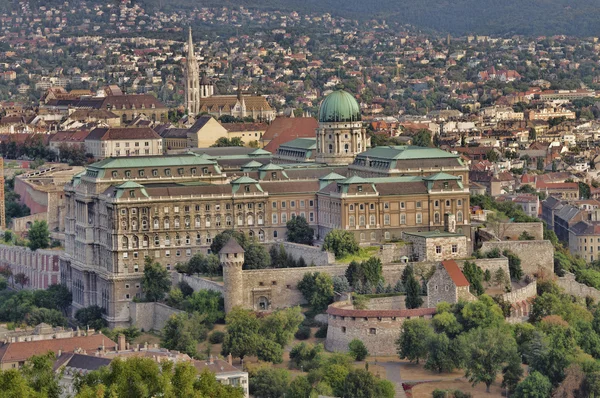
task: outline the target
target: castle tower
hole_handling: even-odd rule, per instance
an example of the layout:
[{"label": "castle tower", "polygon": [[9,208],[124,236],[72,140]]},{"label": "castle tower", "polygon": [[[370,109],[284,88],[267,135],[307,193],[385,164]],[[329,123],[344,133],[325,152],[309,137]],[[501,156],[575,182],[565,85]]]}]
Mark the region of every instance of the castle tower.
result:
[{"label": "castle tower", "polygon": [[185,89],[185,106],[189,115],[194,116],[200,112],[200,100],[199,67],[194,51],[192,36],[192,31],[190,26],[189,30],[189,34],[187,46],[187,54],[185,70],[186,75],[185,80],[186,84]]},{"label": "castle tower", "polygon": [[333,164],[351,164],[357,154],[363,152],[370,146],[365,129],[363,129],[359,104],[351,94],[343,90],[337,90],[327,96],[321,104],[319,112],[319,125],[316,131],[317,145],[317,154],[316,161],[320,163]]},{"label": "castle tower", "polygon": [[230,238],[228,242],[223,246],[219,253],[220,262],[223,268],[224,296],[225,313],[230,312],[234,307],[243,305],[243,287],[242,268],[244,261],[244,250],[234,238]]}]

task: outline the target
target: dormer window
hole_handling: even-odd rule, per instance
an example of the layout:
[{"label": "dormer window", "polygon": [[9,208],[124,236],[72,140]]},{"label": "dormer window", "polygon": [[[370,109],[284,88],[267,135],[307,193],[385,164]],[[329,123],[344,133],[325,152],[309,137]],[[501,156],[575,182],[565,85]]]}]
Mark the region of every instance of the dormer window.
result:
[{"label": "dormer window", "polygon": [[277,178],[277,174],[276,172],[272,172],[271,174],[271,178],[275,179]]},{"label": "dormer window", "polygon": [[118,176],[118,172],[117,171],[113,171],[112,173],[112,177],[115,178],[119,177]]},{"label": "dormer window", "polygon": [[245,192],[250,192],[250,187],[249,185],[245,185],[244,188]]},{"label": "dormer window", "polygon": [[165,169],[164,171],[166,176],[171,176],[171,170],[169,169]]},{"label": "dormer window", "polygon": [[362,192],[363,190],[363,188],[360,184],[358,187],[357,185],[357,190],[358,192]]},{"label": "dormer window", "polygon": [[131,176],[131,172],[128,170],[126,170],[125,173],[126,178],[130,178]]},{"label": "dormer window", "polygon": [[130,197],[133,197],[131,198],[135,197],[135,192],[134,190],[130,190],[129,193]]},{"label": "dormer window", "polygon": [[448,182],[444,182],[443,185],[444,189],[448,189],[449,185]]}]

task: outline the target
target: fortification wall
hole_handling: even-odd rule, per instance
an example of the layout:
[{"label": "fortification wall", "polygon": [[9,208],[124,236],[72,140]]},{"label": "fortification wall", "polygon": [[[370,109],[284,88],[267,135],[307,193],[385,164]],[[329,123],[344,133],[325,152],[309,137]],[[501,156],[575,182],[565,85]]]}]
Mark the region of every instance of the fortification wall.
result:
[{"label": "fortification wall", "polygon": [[554,266],[554,249],[550,241],[544,240],[534,240],[530,241],[514,241],[484,242],[480,250],[485,253],[497,248],[501,251],[509,250],[516,254],[521,260],[521,264],[524,274],[531,275],[542,272],[548,275],[553,274]]},{"label": "fortification wall", "polygon": [[349,343],[354,339],[358,339],[363,342],[371,355],[389,354],[391,347],[395,347],[395,342],[399,336],[401,327],[405,319],[417,317],[431,318],[435,312],[435,308],[425,308],[410,310],[359,310],[347,309],[335,308],[339,306],[348,306],[350,303],[335,303],[328,308],[328,329],[325,347],[328,351],[347,352]]},{"label": "fortification wall", "polygon": [[575,280],[575,275],[570,273],[566,273],[564,277],[557,278],[557,282],[558,286],[564,289],[566,293],[574,296],[584,298],[589,296],[593,298],[596,302],[600,302],[600,290],[590,287],[584,284],[580,283]]},{"label": "fortification wall", "polygon": [[146,331],[161,331],[170,317],[174,314],[181,313],[181,311],[160,303],[152,302],[129,302],[130,309],[131,325],[135,326]]},{"label": "fortification wall", "polygon": [[[484,271],[489,270],[492,276],[492,281],[494,280],[493,276],[498,269],[502,269],[506,276],[510,279],[510,273],[508,261],[507,257],[500,257],[502,258],[480,259],[470,260],[473,262]],[[459,265],[462,270],[464,266],[464,261],[461,261]]]},{"label": "fortification wall", "polygon": [[384,297],[379,297],[373,298],[368,301],[366,305],[366,310],[402,310],[406,309],[405,301],[406,297],[405,295],[396,295],[398,296]]},{"label": "fortification wall", "polygon": [[535,222],[533,223],[501,223],[496,230],[499,235],[498,237],[503,240],[518,240],[520,235],[525,232],[534,237],[534,240],[543,240],[543,222]]},{"label": "fortification wall", "polygon": [[537,296],[537,283],[534,279],[534,281],[526,286],[508,293],[503,294],[502,297],[506,302],[515,303],[527,300],[529,298]]},{"label": "fortification wall", "polygon": [[209,290],[216,291],[222,293],[224,292],[224,286],[220,283],[203,278],[195,276],[190,276],[183,274],[178,274],[177,283],[183,281],[189,284],[195,291],[202,290]]},{"label": "fortification wall", "polygon": [[301,256],[305,261],[307,265],[313,263],[317,266],[329,265],[335,263],[335,257],[333,253],[324,251],[319,247],[310,246],[298,244],[290,242],[281,242],[287,253],[291,255],[297,261]]},{"label": "fortification wall", "polygon": [[413,248],[412,243],[390,243],[381,245],[381,248],[379,252],[374,255],[378,256],[384,264],[391,263],[400,262],[402,257],[406,257],[411,258],[413,252]]}]

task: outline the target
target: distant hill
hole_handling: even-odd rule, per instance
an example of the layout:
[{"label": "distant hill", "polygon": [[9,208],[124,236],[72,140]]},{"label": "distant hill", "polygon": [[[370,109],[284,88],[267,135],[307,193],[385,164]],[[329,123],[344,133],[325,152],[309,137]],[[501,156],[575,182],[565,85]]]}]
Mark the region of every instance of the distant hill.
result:
[{"label": "distant hill", "polygon": [[512,34],[535,35],[550,35],[561,34],[577,36],[600,36],[600,1],[594,0],[259,0],[135,0],[151,8],[175,9],[201,7],[244,6],[250,8],[274,9],[304,12],[328,12],[335,15],[361,19],[370,18],[382,18],[425,28],[462,35],[471,33],[503,35]]}]

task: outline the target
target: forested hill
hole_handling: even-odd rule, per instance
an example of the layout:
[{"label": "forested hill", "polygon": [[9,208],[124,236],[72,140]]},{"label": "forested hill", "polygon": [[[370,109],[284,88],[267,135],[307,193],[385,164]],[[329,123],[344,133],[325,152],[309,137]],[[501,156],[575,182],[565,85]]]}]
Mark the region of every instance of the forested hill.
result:
[{"label": "forested hill", "polygon": [[244,6],[250,8],[274,9],[303,12],[328,12],[332,14],[354,18],[383,18],[388,21],[396,21],[422,27],[460,35],[472,33],[502,35],[512,34],[535,35],[550,35],[561,34],[579,36],[600,36],[600,1],[596,0],[259,0],[133,0],[143,4],[148,9],[160,7],[165,10],[199,7]]}]

